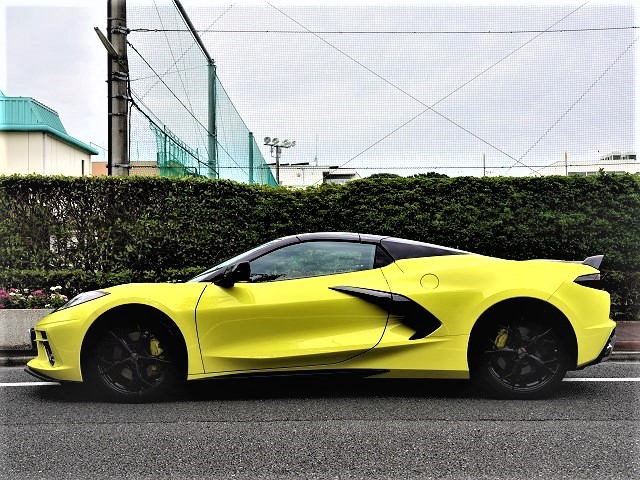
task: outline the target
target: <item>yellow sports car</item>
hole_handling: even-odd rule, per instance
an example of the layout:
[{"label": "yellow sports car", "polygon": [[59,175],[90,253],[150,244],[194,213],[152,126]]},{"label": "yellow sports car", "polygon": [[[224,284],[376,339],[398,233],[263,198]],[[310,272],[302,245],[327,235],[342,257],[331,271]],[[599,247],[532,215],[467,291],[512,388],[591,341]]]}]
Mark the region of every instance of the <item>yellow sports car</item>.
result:
[{"label": "yellow sports car", "polygon": [[348,233],[309,233],[277,239],[221,263],[183,284],[128,284],[80,294],[38,323],[32,331],[32,341],[39,355],[29,362],[26,370],[38,377],[66,382],[83,382],[114,399],[136,401],[153,399],[177,387],[181,381],[236,375],[342,373],[346,370],[362,376],[381,378],[431,378],[472,379],[490,395],[505,398],[535,399],[552,393],[567,371],[598,363],[610,355],[615,341],[615,323],[609,319],[610,295],[599,288],[601,255],[578,262],[540,260],[510,261],[425,243],[391,237]]}]

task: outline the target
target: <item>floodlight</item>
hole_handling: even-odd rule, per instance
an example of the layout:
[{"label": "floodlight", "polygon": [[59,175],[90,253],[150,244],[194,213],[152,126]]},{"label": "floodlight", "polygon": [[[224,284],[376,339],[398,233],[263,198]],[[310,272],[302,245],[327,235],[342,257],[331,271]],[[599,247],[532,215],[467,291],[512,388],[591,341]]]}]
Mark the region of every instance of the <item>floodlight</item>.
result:
[{"label": "floodlight", "polygon": [[286,149],[286,147],[289,147],[290,141],[289,143],[288,139],[286,139],[283,141],[283,145]]},{"label": "floodlight", "polygon": [[271,143],[275,146],[276,145],[279,143],[279,139],[277,138],[273,138]]},{"label": "floodlight", "polygon": [[264,137],[264,142],[265,144],[269,144],[271,142],[271,138],[267,136],[268,137]]},{"label": "floodlight", "polygon": [[290,145],[290,147],[294,147],[296,144],[296,143],[294,140]]}]

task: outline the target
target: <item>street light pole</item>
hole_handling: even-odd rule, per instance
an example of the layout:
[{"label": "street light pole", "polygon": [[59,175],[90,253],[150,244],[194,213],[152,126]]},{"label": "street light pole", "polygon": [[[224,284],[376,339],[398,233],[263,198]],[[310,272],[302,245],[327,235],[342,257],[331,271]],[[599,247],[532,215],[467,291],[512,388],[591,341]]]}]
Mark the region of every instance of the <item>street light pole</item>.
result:
[{"label": "street light pole", "polygon": [[274,148],[276,152],[275,159],[276,157],[276,179],[277,185],[280,185],[280,163],[281,149],[294,147],[296,143],[295,141],[291,142],[285,139],[281,144],[278,138],[264,137],[264,145],[270,146],[271,150],[272,158]]}]

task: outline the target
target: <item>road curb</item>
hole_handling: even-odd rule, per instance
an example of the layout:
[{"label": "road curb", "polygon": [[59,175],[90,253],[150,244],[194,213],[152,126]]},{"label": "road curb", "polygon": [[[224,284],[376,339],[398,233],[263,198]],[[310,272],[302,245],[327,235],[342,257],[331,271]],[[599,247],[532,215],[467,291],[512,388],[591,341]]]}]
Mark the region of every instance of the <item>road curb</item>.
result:
[{"label": "road curb", "polygon": [[27,362],[34,358],[34,356],[9,356],[7,357],[0,357],[0,367],[15,366],[23,366],[27,364]]},{"label": "road curb", "polygon": [[614,351],[608,361],[640,361],[640,351],[617,351],[619,352]]}]

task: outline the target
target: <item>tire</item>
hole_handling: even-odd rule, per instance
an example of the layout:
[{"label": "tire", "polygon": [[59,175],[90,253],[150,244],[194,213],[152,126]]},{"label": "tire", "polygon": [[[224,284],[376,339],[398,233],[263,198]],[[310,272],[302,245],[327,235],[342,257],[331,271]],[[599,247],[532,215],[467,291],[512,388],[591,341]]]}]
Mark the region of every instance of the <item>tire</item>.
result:
[{"label": "tire", "polygon": [[118,322],[108,322],[100,327],[90,342],[85,364],[86,382],[90,387],[112,400],[128,402],[146,402],[162,398],[177,385],[179,376],[176,364],[176,353],[170,332],[159,322],[149,321],[128,323],[120,321]]},{"label": "tire", "polygon": [[472,380],[489,395],[496,398],[523,399],[537,399],[547,397],[555,391],[564,377],[568,368],[568,354],[566,346],[562,341],[557,328],[547,324],[525,319],[523,314],[506,319],[495,321],[479,332],[473,362],[470,366]]}]

